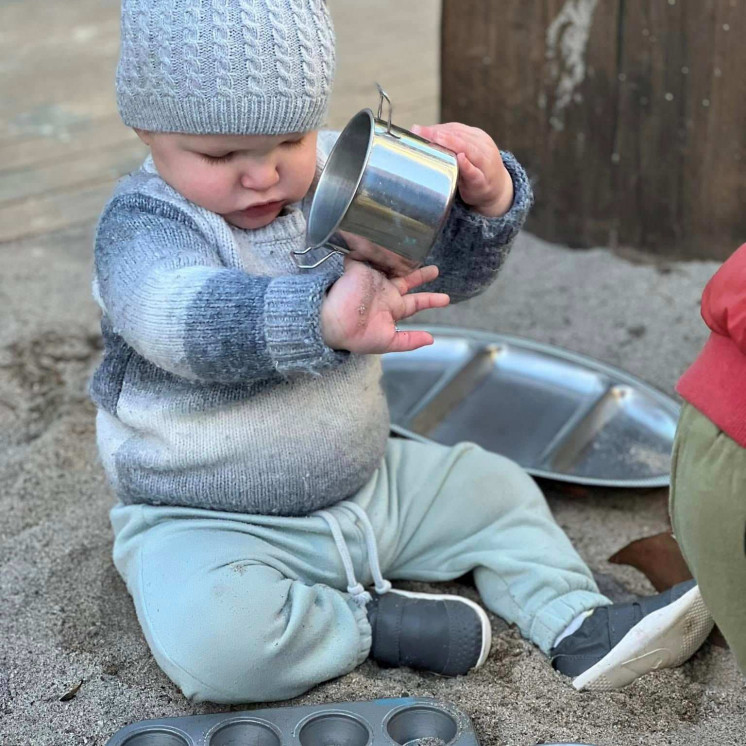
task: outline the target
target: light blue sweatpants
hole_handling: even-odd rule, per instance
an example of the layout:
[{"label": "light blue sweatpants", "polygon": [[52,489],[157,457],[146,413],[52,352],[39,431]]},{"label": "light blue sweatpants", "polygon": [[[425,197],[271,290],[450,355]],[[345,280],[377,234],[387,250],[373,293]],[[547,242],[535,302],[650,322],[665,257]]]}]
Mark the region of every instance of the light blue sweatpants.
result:
[{"label": "light blue sweatpants", "polygon": [[[368,656],[372,636],[365,610],[351,598],[340,552],[326,520],[318,514],[305,517],[262,516],[184,508],[120,504],[110,512],[115,534],[114,561],[134,600],[138,618],[157,662],[188,698],[228,703],[272,701],[297,696],[320,682],[348,673]],[[599,593],[590,572],[552,516],[535,482],[515,463],[468,443],[449,448],[391,439],[383,463],[370,482],[351,499],[366,512],[377,541],[381,570],[389,580],[446,581],[473,570],[475,583],[486,606],[547,652],[560,632],[580,613],[611,602]],[[365,585],[373,583],[361,521],[349,510],[337,505],[329,509],[340,525],[357,579]]]}]

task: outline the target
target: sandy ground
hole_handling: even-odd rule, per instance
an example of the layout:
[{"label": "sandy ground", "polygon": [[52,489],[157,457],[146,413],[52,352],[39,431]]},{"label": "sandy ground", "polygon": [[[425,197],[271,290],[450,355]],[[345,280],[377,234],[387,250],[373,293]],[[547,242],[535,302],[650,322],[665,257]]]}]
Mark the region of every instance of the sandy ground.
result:
[{"label": "sandy ground", "polygon": [[[92,409],[84,386],[100,354],[98,315],[89,293],[92,225],[115,177],[133,168],[143,150],[116,118],[111,83],[117,47],[116,0],[81,0],[64,3],[0,1],[0,743],[4,746],[102,744],[121,726],[142,719],[224,710],[187,702],[155,665],[143,640],[130,599],[111,562],[108,511],[113,502],[95,455]],[[538,742],[579,741],[606,746],[641,744],[738,744],[746,741],[746,691],[729,652],[708,646],[684,667],[649,676],[617,694],[578,694],[551,669],[542,655],[494,617],[495,643],[487,665],[475,675],[452,681],[402,670],[383,671],[370,662],[344,678],[318,687],[300,701],[322,702],[404,695],[429,695],[451,700],[472,716],[483,745],[530,746]],[[574,253],[523,235],[497,285],[481,298],[427,317],[429,321],[512,333],[557,344],[623,367],[668,392],[700,346],[706,333],[698,315],[698,295],[716,265],[705,263],[654,265],[639,257],[629,261],[602,250]],[[403,3],[398,0],[330,0],[339,38],[339,72],[330,123],[339,127],[357,109],[371,104],[372,81],[380,79],[395,100],[398,123],[431,122],[437,115],[438,0]],[[613,598],[652,590],[635,570],[608,564],[606,558],[632,540],[667,528],[664,492],[616,492],[569,495],[544,484],[554,512]],[[59,698],[82,681],[76,696],[63,703]],[[473,587],[453,587],[473,597]]]},{"label": "sandy ground", "polygon": [[[0,742],[8,746],[26,744],[103,744],[119,727],[139,719],[216,711],[222,708],[188,703],[154,664],[139,630],[130,599],[110,560],[111,538],[107,513],[113,501],[96,460],[92,408],[85,396],[85,382],[99,355],[96,309],[89,296],[91,226],[0,246],[0,486],[0,714]],[[745,686],[728,651],[708,646],[682,668],[653,674],[618,693],[580,695],[550,668],[542,654],[495,618],[496,641],[487,665],[476,674],[453,681],[403,670],[383,671],[370,662],[344,678],[318,687],[300,701],[317,702],[403,695],[431,695],[451,700],[472,716],[483,744],[526,744],[572,740],[608,746],[639,744],[738,744],[746,728]],[[704,331],[697,314],[697,294],[716,266],[708,263],[657,265],[634,264],[602,250],[578,253],[522,236],[499,282],[482,297],[432,316],[428,320],[524,335],[567,347],[623,367],[670,392],[675,379],[702,343]],[[595,493],[591,496],[568,496],[545,485],[554,512],[612,596],[651,590],[637,571],[607,564],[606,557],[631,540],[666,528],[665,494],[660,491]],[[82,680],[76,698],[62,703],[59,698]],[[473,588],[461,585],[458,591],[473,595]]]}]

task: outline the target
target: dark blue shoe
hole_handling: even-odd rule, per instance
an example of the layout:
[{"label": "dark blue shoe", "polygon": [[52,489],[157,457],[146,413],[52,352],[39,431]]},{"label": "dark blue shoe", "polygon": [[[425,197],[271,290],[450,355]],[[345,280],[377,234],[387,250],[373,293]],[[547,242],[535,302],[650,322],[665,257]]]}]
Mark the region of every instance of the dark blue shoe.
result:
[{"label": "dark blue shoe", "polygon": [[712,629],[714,622],[703,601],[698,588],[693,580],[677,585],[658,595],[640,598],[630,603],[599,607],[585,620],[578,630],[562,640],[551,652],[553,667],[565,675],[574,677],[573,685],[576,689],[611,690],[624,687],[640,676],[651,671],[680,665],[697,651]]},{"label": "dark blue shoe", "polygon": [[374,593],[367,607],[372,630],[372,646],[370,656],[384,666],[397,667],[406,666],[448,676],[462,675],[483,666],[491,648],[491,627],[486,612],[471,600],[455,595],[424,594],[398,590],[392,590],[382,595]]}]

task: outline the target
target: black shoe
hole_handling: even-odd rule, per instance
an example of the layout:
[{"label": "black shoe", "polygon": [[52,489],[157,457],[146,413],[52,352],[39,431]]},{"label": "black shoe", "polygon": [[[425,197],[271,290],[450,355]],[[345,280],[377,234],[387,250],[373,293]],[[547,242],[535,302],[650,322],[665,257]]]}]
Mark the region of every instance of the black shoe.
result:
[{"label": "black shoe", "polygon": [[640,597],[634,602],[597,608],[583,623],[578,630],[562,640],[551,652],[553,667],[565,675],[574,676],[573,686],[577,689],[613,690],[627,685],[640,676],[651,671],[680,665],[695,653],[712,629],[714,622],[705,606],[694,580],[677,585],[660,594],[649,597]]},{"label": "black shoe", "polygon": [[491,627],[486,612],[474,602],[460,596],[427,594],[396,590],[381,595],[374,593],[368,605],[368,616],[372,629],[371,657],[383,665],[395,667],[406,666],[448,676],[462,675],[482,666],[489,654],[491,643]]}]

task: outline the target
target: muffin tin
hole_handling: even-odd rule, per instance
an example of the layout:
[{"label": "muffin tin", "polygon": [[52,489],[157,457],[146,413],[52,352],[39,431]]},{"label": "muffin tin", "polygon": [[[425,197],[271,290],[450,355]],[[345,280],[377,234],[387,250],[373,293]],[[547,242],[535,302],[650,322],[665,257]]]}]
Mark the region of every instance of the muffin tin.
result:
[{"label": "muffin tin", "polygon": [[285,707],[208,715],[180,717],[143,721],[129,725],[114,734],[106,746],[479,746],[470,718],[450,704],[428,698],[402,698],[299,707]]}]

